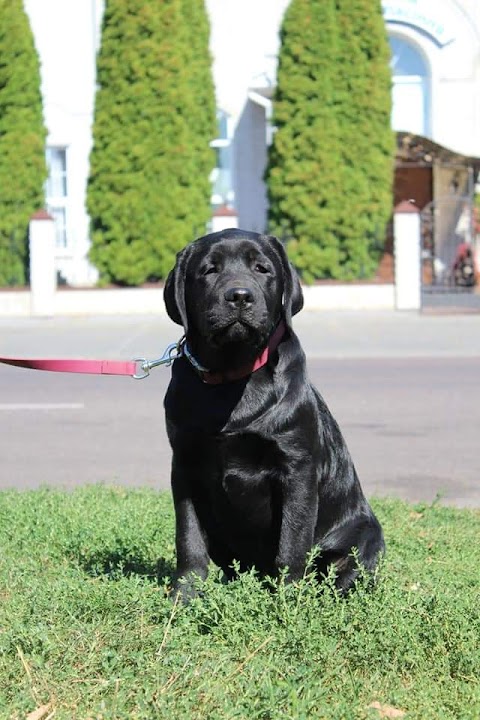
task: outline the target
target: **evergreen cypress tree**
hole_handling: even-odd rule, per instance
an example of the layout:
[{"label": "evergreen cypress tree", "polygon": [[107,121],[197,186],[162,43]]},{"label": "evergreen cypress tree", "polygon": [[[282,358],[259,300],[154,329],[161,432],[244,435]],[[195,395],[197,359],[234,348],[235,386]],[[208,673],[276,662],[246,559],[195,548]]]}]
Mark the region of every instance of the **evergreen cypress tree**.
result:
[{"label": "evergreen cypress tree", "polygon": [[346,201],[339,206],[338,229],[345,256],[342,275],[348,279],[371,276],[377,267],[385,236],[385,228],[391,214],[394,146],[394,134],[390,127],[391,95],[390,49],[379,0],[336,0],[337,18],[339,33],[339,51],[336,64],[336,108],[342,139],[340,167],[343,176],[342,185]]},{"label": "evergreen cypress tree", "polygon": [[306,281],[324,277],[344,279],[369,275],[375,269],[378,252],[376,244],[383,233],[391,208],[390,198],[393,150],[393,135],[390,129],[390,83],[388,63],[388,46],[379,2],[355,0],[292,0],[283,20],[276,93],[274,100],[274,123],[277,128],[271,148],[266,176],[269,196],[271,230],[290,239],[289,254]]},{"label": "evergreen cypress tree", "polygon": [[[183,74],[189,91],[186,95],[183,110],[192,131],[192,158],[196,163],[196,182],[192,190],[199,194],[198,205],[204,209],[203,215],[192,217],[192,227],[196,236],[205,232],[205,226],[211,215],[210,201],[212,190],[210,175],[215,163],[215,156],[209,142],[217,136],[215,91],[212,73],[212,60],[209,50],[210,27],[204,0],[183,0],[182,7],[184,25],[186,54]],[[192,209],[198,204],[193,202]]]},{"label": "evergreen cypress tree", "polygon": [[47,174],[45,155],[45,143],[46,131],[43,122],[39,64],[28,19],[21,0],[0,0],[0,286],[22,284],[26,282],[28,253],[28,223],[32,214],[44,206],[44,185]]},{"label": "evergreen cypress tree", "polygon": [[[94,135],[87,203],[91,219],[92,239],[91,260],[98,266],[102,280],[136,285],[146,280],[165,277],[173,265],[176,252],[196,234],[203,232],[210,213],[210,184],[208,178],[214,162],[209,143],[215,133],[215,103],[208,48],[209,27],[203,3],[198,0],[148,0],[107,0],[103,24],[102,43],[98,59],[98,90],[96,100]],[[190,25],[193,16],[197,25]]]},{"label": "evergreen cypress tree", "polygon": [[276,130],[270,152],[267,181],[271,230],[278,235],[292,238],[289,244],[289,252],[295,264],[306,279],[325,274],[338,268],[341,260],[334,228],[336,199],[341,190],[338,181],[337,157],[340,151],[338,130],[334,113],[334,90],[332,81],[331,58],[335,56],[337,41],[333,0],[318,3],[307,0],[293,0],[286,11],[280,33],[281,42],[274,107],[274,123]]}]

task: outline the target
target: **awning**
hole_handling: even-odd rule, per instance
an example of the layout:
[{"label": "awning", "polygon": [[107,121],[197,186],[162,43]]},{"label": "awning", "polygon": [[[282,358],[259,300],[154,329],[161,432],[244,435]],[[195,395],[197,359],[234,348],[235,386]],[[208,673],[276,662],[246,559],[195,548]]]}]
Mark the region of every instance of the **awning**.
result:
[{"label": "awning", "polygon": [[455,166],[472,167],[476,175],[480,170],[480,158],[464,155],[436,143],[425,137],[405,132],[397,132],[397,143],[396,162],[397,166],[404,164],[408,165],[413,164],[417,166],[431,167],[435,164],[440,164],[444,166]]}]

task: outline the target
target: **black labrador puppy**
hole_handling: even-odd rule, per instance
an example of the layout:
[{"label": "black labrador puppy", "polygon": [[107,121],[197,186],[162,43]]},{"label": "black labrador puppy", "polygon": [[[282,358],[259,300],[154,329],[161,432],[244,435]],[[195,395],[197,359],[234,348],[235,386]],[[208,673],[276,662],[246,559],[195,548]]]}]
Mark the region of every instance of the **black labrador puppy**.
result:
[{"label": "black labrador puppy", "polygon": [[169,318],[184,327],[185,339],[180,357],[174,361],[171,381],[165,399],[168,438],[173,449],[172,486],[176,518],[177,571],[175,589],[186,600],[195,594],[193,576],[206,577],[209,558],[219,565],[228,577],[232,577],[234,560],[242,571],[254,566],[260,574],[274,576],[287,567],[289,580],[303,577],[308,552],[316,545],[321,551],[316,560],[319,578],[335,565],[338,589],[348,591],[359,572],[358,562],[372,572],[384,547],[382,530],[364,495],[342,434],[320,394],[307,380],[305,355],[292,328],[292,316],[303,308],[303,297],[297,274],[288,261],[283,246],[275,237],[230,228],[198,239],[181,251],[166,283],[164,297]]}]

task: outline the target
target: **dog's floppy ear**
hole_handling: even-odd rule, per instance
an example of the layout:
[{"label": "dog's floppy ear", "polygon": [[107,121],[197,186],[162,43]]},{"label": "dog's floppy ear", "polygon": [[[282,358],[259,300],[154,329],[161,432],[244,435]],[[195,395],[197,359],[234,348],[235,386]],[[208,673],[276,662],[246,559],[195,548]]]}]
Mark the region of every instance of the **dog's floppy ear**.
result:
[{"label": "dog's floppy ear", "polygon": [[185,281],[187,262],[191,252],[191,245],[189,245],[176,255],[176,263],[174,267],[170,272],[167,278],[164,289],[164,300],[167,312],[170,318],[176,323],[183,326],[186,334],[188,329],[188,321],[186,309],[185,288]]},{"label": "dog's floppy ear", "polygon": [[284,318],[288,327],[291,327],[291,318],[303,308],[304,300],[302,290],[297,272],[288,258],[284,246],[275,236],[268,236],[268,240],[272,243],[281,261],[283,271],[284,285],[283,304]]}]

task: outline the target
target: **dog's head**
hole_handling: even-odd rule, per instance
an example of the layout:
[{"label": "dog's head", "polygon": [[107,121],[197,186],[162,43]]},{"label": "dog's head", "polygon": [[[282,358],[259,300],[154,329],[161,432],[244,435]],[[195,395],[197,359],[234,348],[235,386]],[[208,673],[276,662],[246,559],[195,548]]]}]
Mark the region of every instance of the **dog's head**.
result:
[{"label": "dog's head", "polygon": [[232,359],[244,362],[264,347],[281,317],[289,328],[293,314],[300,311],[303,305],[303,297],[297,274],[288,260],[282,244],[274,237],[236,229],[229,229],[202,237],[191,243],[177,255],[176,265],[167,278],[164,295],[167,312],[173,321],[183,326],[193,352],[207,364],[218,363],[221,355],[226,353]]}]

